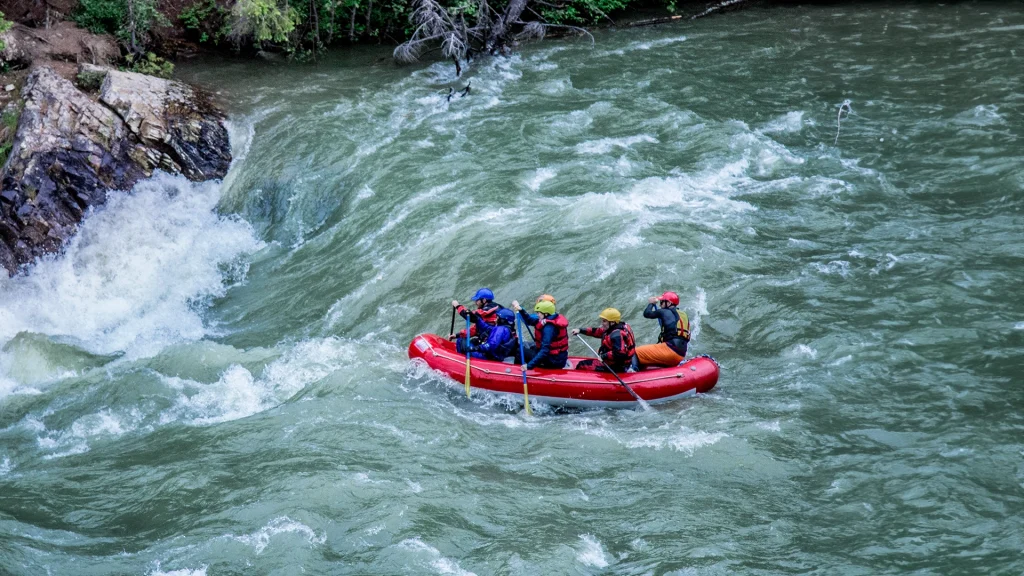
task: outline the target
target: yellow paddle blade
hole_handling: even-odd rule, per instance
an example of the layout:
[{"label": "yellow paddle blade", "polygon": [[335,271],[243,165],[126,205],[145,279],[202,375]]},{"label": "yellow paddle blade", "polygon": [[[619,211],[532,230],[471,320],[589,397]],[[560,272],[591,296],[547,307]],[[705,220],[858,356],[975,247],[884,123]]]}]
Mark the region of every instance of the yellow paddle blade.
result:
[{"label": "yellow paddle blade", "polygon": [[528,390],[527,384],[524,381],[524,393],[525,407],[527,415],[532,416],[532,412],[529,399]]},{"label": "yellow paddle blade", "polygon": [[470,391],[470,386],[471,374],[470,361],[468,357],[466,362],[465,385],[465,389],[467,398],[471,398]]}]

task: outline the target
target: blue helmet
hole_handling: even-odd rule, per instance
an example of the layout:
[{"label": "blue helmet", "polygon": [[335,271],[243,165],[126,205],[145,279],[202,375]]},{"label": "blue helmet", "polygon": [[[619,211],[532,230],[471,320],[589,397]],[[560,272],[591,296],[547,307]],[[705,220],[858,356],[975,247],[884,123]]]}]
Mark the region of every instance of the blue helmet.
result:
[{"label": "blue helmet", "polygon": [[497,313],[497,318],[501,321],[509,325],[513,325],[515,321],[515,314],[512,310],[505,308],[501,308]]},{"label": "blue helmet", "polygon": [[476,291],[476,293],[472,296],[471,300],[476,301],[481,299],[490,301],[494,299],[494,294],[490,289],[486,288],[481,288]]}]

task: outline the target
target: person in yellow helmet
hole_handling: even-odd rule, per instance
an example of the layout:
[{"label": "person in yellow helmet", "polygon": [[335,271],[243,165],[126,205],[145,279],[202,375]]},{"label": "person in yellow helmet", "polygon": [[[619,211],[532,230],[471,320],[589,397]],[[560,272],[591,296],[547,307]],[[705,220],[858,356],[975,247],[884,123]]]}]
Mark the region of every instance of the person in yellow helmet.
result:
[{"label": "person in yellow helmet", "polygon": [[582,334],[586,336],[602,339],[598,354],[604,363],[597,359],[583,360],[577,363],[576,370],[599,371],[607,371],[606,365],[616,372],[632,370],[632,365],[635,354],[635,338],[629,325],[621,321],[621,314],[617,309],[607,308],[598,315],[601,321],[600,326],[572,330],[573,335]]},{"label": "person in yellow helmet", "polygon": [[[545,368],[562,369],[568,360],[568,321],[564,316],[557,313],[555,304],[548,300],[538,300],[534,307],[535,314],[522,314],[523,322],[530,326],[535,326],[534,338],[536,343],[524,349],[526,364],[522,369]],[[523,309],[517,301],[512,301],[512,309],[520,313]]]}]

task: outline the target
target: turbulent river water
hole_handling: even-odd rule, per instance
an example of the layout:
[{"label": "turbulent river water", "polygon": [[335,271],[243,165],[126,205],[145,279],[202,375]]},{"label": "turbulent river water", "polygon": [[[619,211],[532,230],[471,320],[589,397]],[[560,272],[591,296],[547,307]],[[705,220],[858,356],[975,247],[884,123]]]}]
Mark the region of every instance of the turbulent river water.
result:
[{"label": "turbulent river water", "polygon": [[[594,41],[552,40],[527,46],[512,57],[477,61],[458,80],[450,63],[396,69],[385,50],[348,51],[315,65],[212,61],[180,66],[183,77],[217,91],[228,106],[236,162],[224,183],[195,184],[160,174],[91,215],[65,253],[0,286],[0,574],[638,574],[815,573],[1020,574],[1024,569],[1024,299],[1024,11],[1018,3],[880,6],[746,10],[679,26],[598,32]],[[713,393],[639,411],[554,412],[539,405],[533,417],[481,395],[470,402],[450,383],[410,364],[405,348],[417,332],[447,332],[451,298],[466,300],[480,285],[493,288],[503,304],[552,292],[573,326],[586,325],[607,305],[620,308],[643,342],[655,339],[656,327],[639,316],[647,297],[674,288],[695,324],[691,354],[711,353],[723,366]],[[446,92],[470,82],[471,93],[447,102]]]}]

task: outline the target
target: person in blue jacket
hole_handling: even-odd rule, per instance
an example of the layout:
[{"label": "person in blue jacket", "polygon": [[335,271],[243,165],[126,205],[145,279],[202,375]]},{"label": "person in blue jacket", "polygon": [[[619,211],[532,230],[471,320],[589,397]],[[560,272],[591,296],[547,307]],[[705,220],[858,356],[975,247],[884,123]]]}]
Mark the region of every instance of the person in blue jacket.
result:
[{"label": "person in blue jacket", "polygon": [[[491,328],[486,338],[478,344],[472,344],[470,350],[470,357],[501,362],[510,356],[515,356],[518,352],[518,340],[513,328],[515,320],[514,314],[511,310],[503,308],[496,313],[496,325]],[[465,339],[455,341],[458,353],[465,353]]]}]

